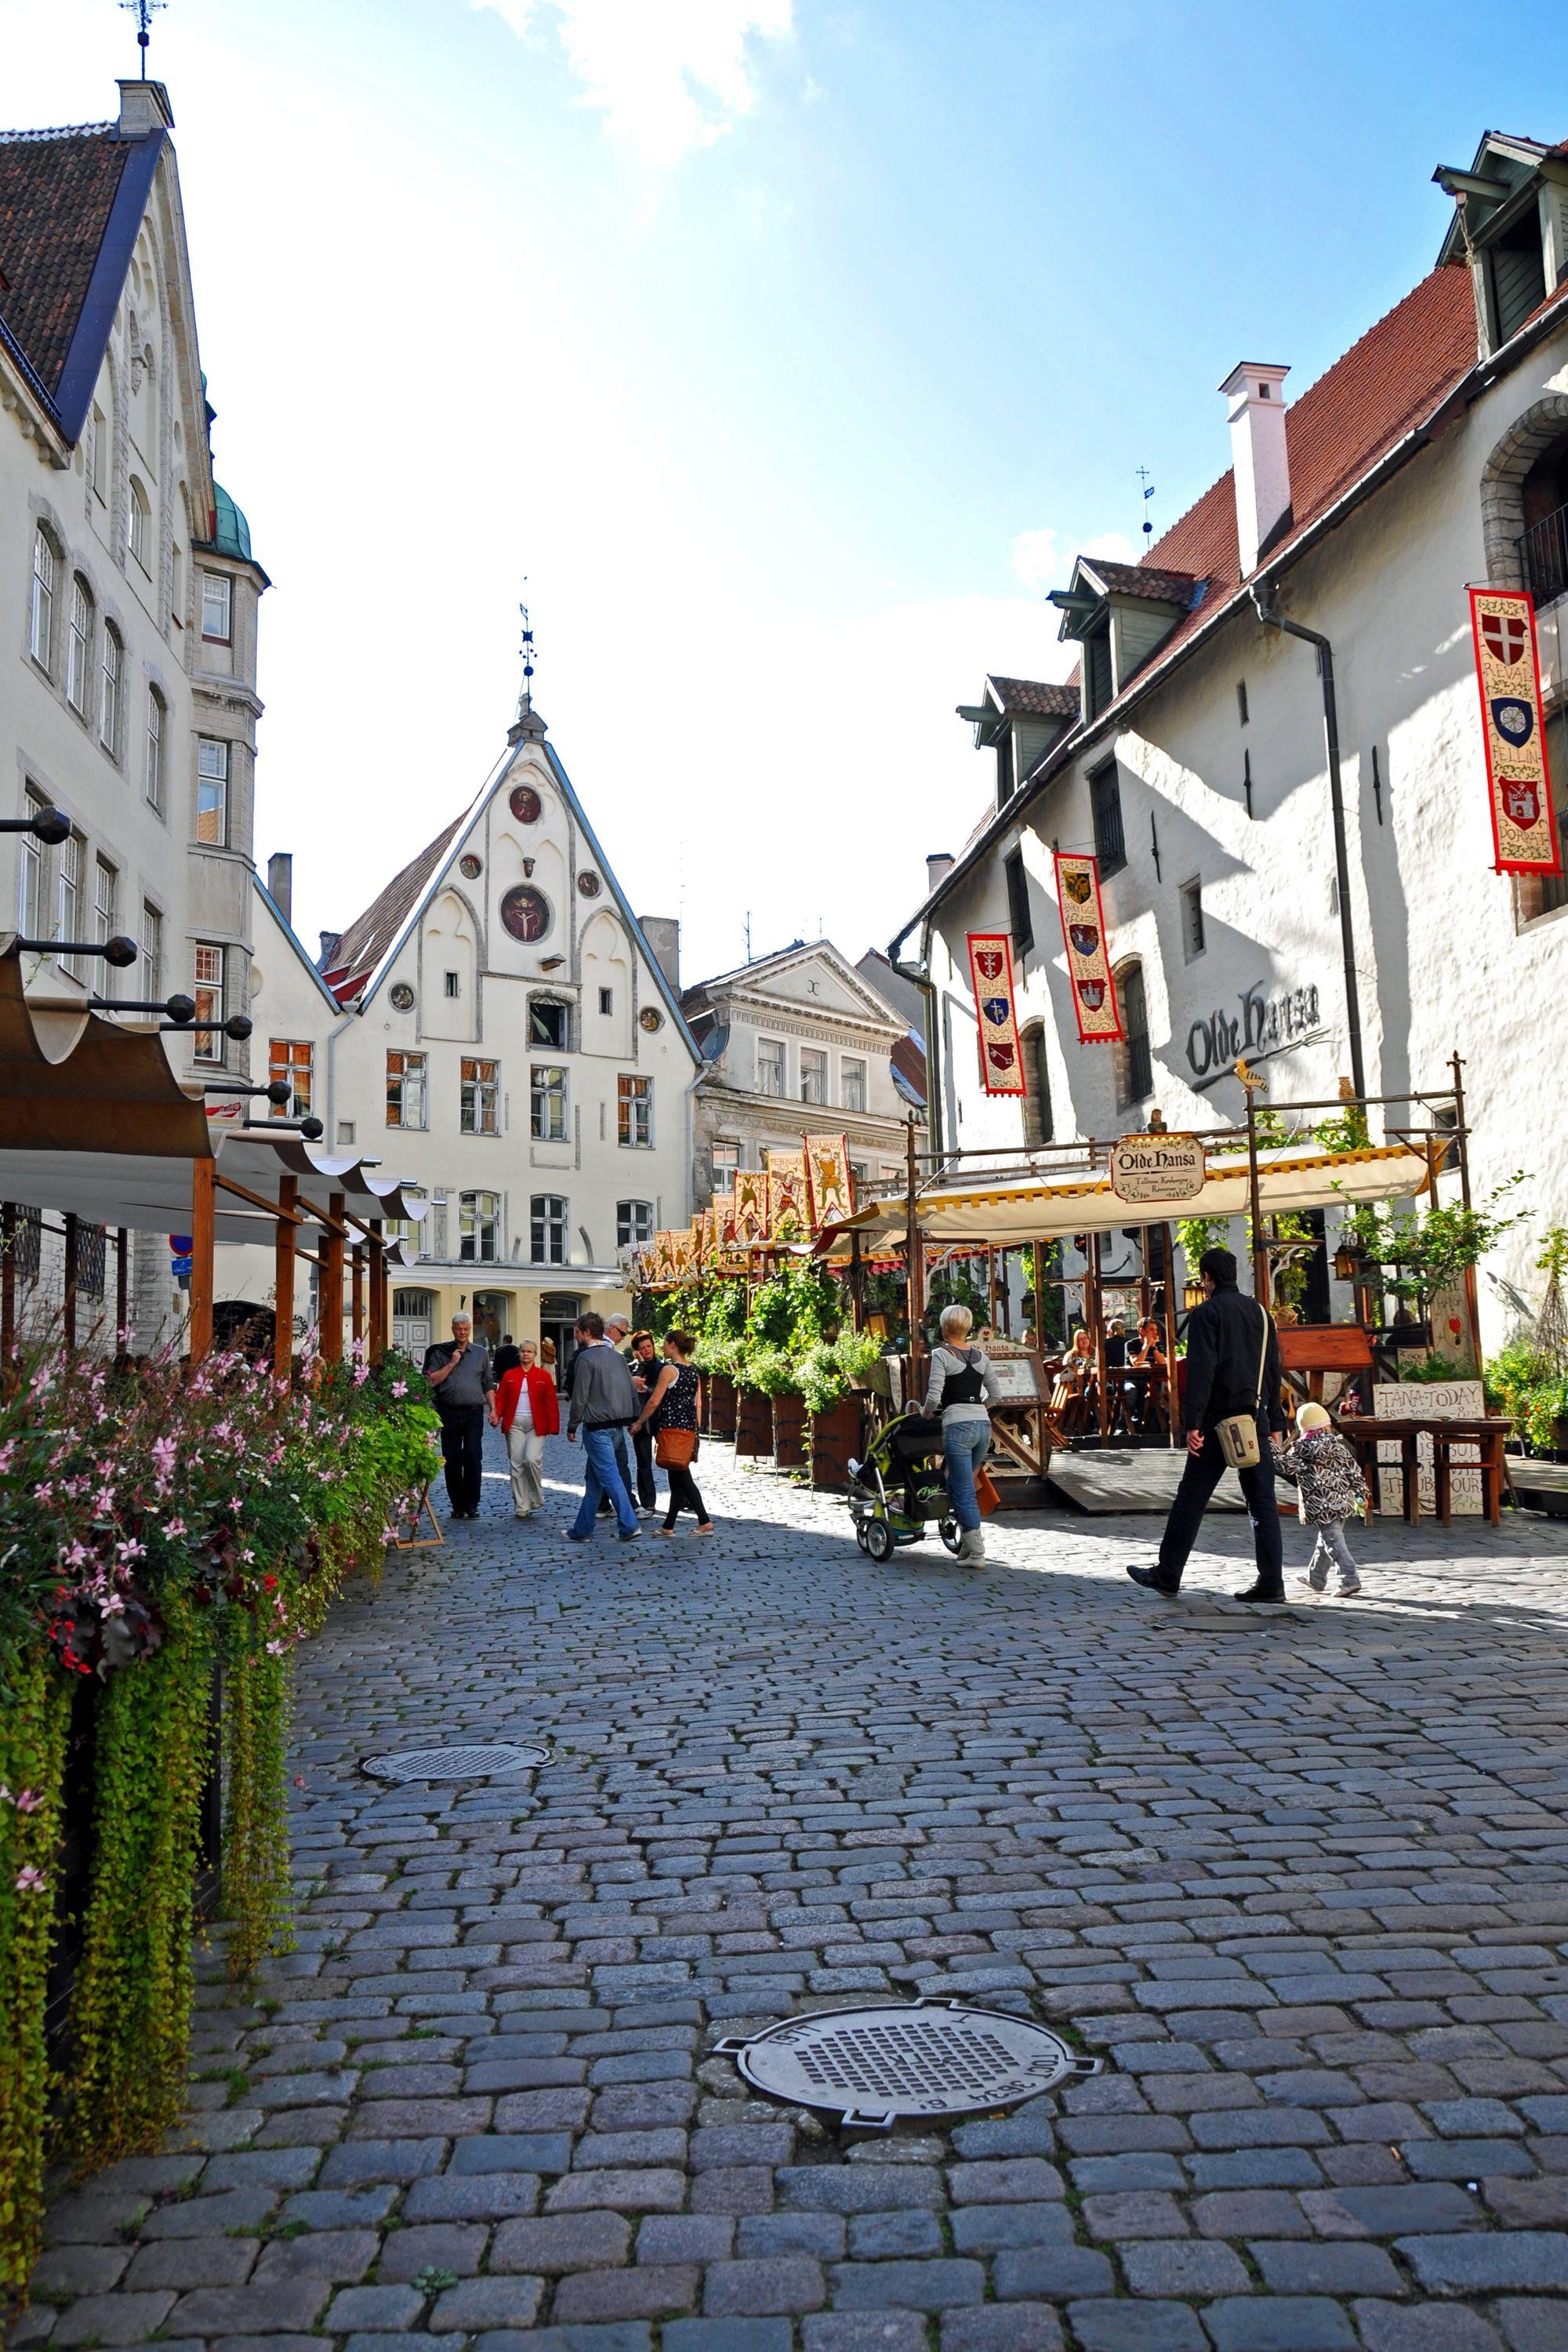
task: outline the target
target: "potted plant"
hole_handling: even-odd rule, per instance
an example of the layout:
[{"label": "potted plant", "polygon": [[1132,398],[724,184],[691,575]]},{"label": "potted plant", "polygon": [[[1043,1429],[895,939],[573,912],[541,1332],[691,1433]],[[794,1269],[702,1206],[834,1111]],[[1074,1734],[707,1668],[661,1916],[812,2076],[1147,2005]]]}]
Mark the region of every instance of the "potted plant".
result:
[{"label": "potted plant", "polygon": [[848,1482],[848,1461],[860,1448],[862,1414],[857,1374],[878,1357],[878,1342],[869,1335],[845,1330],[835,1342],[818,1341],[798,1368],[801,1394],[810,1416],[810,1462],[813,1487],[827,1491],[846,1491]]}]

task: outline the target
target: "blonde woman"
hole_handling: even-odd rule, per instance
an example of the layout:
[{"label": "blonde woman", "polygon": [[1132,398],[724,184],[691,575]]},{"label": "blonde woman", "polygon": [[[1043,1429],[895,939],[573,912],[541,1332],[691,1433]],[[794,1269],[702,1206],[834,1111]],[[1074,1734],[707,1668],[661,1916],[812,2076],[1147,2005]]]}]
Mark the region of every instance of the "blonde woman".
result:
[{"label": "blonde woman", "polygon": [[974,1566],[984,1562],[984,1549],[981,1516],[975,1495],[975,1474],[991,1447],[991,1425],[988,1406],[1000,1399],[1001,1388],[982,1349],[967,1345],[973,1322],[968,1307],[953,1303],[940,1317],[941,1341],[932,1352],[924,1412],[929,1417],[940,1413],[942,1423],[945,1478],[962,1538],[957,1558]]}]

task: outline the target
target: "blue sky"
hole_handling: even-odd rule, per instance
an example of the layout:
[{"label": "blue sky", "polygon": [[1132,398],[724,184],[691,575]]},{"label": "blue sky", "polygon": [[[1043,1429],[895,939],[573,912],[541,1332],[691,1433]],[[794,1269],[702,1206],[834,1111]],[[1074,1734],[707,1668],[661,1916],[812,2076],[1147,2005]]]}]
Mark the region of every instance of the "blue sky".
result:
[{"label": "blue sky", "polygon": [[[275,589],[265,604],[257,852],[293,849],[300,929],[339,925],[478,788],[500,746],[516,692],[515,606],[527,574],[550,730],[638,910],[682,915],[689,977],[740,961],[748,910],[758,951],[822,928],[852,955],[884,940],[920,897],[925,851],[960,845],[989,781],[952,709],[989,668],[1058,677],[1066,664],[1042,597],[1086,542],[1138,536],[1141,464],[1152,474],[1156,526],[1172,521],[1227,462],[1221,378],[1243,357],[1289,362],[1295,394],[1432,264],[1447,219],[1432,166],[1468,159],[1484,127],[1568,138],[1568,12],[1559,5],[1205,5],[995,0],[176,0],[155,22],[153,61],[172,92],[219,475],[246,509]],[[104,115],[134,43],[112,0],[0,0],[7,115],[20,124]]]}]

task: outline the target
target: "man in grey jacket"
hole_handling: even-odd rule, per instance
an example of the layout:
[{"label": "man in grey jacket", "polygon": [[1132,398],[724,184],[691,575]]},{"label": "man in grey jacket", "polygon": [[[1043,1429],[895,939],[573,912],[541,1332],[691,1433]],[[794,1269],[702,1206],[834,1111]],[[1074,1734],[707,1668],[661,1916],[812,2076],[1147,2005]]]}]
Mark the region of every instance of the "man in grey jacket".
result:
[{"label": "man in grey jacket", "polygon": [[493,1405],[496,1381],[488,1349],[473,1342],[471,1318],[460,1313],[452,1318],[453,1341],[432,1346],[425,1354],[422,1370],[433,1391],[433,1400],[440,1420],[446,1482],[452,1519],[479,1517],[482,1489],[482,1449],[485,1421]]},{"label": "man in grey jacket", "polygon": [[601,1496],[607,1496],[616,1512],[620,1541],[640,1540],[641,1531],[616,1458],[616,1443],[637,1416],[638,1402],[632,1376],[624,1358],[606,1342],[604,1318],[589,1311],[576,1324],[577,1349],[573,1360],[567,1436],[574,1444],[581,1434],[585,1458],[584,1496],[568,1537],[577,1542],[592,1538]]}]

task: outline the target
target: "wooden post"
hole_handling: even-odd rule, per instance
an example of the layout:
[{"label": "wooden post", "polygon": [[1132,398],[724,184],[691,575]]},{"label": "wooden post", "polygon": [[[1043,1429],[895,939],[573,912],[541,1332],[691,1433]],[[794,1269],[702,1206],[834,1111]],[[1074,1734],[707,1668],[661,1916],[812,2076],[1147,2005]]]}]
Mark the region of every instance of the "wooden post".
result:
[{"label": "wooden post", "polygon": [[292,1371],[296,1241],[297,1227],[291,1220],[297,1202],[298,1179],[290,1174],[281,1174],[279,1181],[279,1206],[280,1213],[275,1227],[274,1337],[273,1367],[275,1380],[285,1385],[290,1381]]},{"label": "wooden post", "polygon": [[1095,1347],[1098,1415],[1100,1442],[1103,1445],[1108,1442],[1110,1423],[1110,1403],[1107,1382],[1106,1339],[1101,1288],[1102,1255],[1102,1235],[1097,1227],[1089,1235],[1090,1250],[1089,1262],[1093,1299],[1092,1330]]},{"label": "wooden post", "polygon": [[363,1244],[356,1242],[352,1248],[352,1336],[356,1354],[364,1337],[364,1250]]},{"label": "wooden post", "polygon": [[923,1319],[925,1302],[923,1244],[918,1216],[919,1177],[913,1114],[910,1116],[907,1128],[906,1167],[906,1298],[910,1347],[910,1395],[916,1393],[918,1368],[923,1350]]},{"label": "wooden post", "polygon": [[1171,1447],[1177,1446],[1179,1375],[1176,1356],[1176,1328],[1173,1271],[1173,1235],[1172,1224],[1167,1221],[1162,1226],[1164,1280],[1163,1285],[1164,1320],[1168,1392],[1167,1402],[1168,1438]]},{"label": "wooden post", "polygon": [[849,1286],[852,1330],[858,1335],[864,1329],[865,1306],[864,1301],[865,1276],[861,1255],[861,1234],[857,1231],[852,1234],[849,1278]]},{"label": "wooden post", "polygon": [[78,1219],[74,1213],[66,1213],[63,1219],[65,1260],[63,1307],[63,1336],[67,1350],[73,1349],[76,1344],[77,1328]]},{"label": "wooden post", "polygon": [[1269,1303],[1269,1288],[1268,1276],[1268,1255],[1263,1227],[1253,1090],[1248,1087],[1245,1089],[1247,1135],[1248,1177],[1254,1295],[1267,1312]]},{"label": "wooden post", "polygon": [[129,1235],[127,1227],[121,1226],[116,1230],[116,1326],[115,1352],[117,1357],[122,1358],[129,1353],[129,1302],[128,1261]]},{"label": "wooden post", "polygon": [[189,1362],[193,1368],[205,1359],[213,1345],[216,1223],[216,1160],[209,1155],[192,1160],[192,1265],[188,1336]]},{"label": "wooden post", "polygon": [[1044,1255],[1042,1244],[1037,1240],[1031,1244],[1034,1296],[1035,1299],[1034,1344],[1037,1353],[1043,1354],[1045,1347],[1044,1302]]},{"label": "wooden post", "polygon": [[370,1220],[369,1266],[370,1286],[369,1309],[369,1361],[378,1366],[384,1358],[387,1328],[386,1269],[382,1220]]},{"label": "wooden post", "polygon": [[337,1230],[323,1229],[320,1265],[319,1349],[322,1360],[331,1364],[342,1361],[344,1248],[342,1223],[345,1199],[343,1192],[329,1192],[327,1211]]},{"label": "wooden post", "polygon": [[8,1202],[0,1206],[0,1395],[5,1394],[16,1346],[16,1253],[18,1223],[16,1205]]}]

